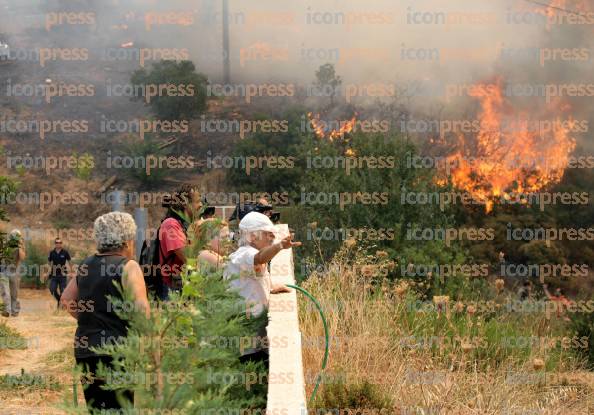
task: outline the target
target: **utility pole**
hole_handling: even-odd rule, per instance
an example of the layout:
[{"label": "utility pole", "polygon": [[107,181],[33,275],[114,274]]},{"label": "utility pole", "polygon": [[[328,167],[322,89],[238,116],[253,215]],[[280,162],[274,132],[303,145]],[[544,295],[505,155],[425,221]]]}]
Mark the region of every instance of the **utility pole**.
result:
[{"label": "utility pole", "polygon": [[134,215],[134,219],[137,227],[136,240],[136,259],[140,258],[141,251],[143,244],[146,240],[151,238],[147,238],[147,212],[146,208],[135,208]]},{"label": "utility pole", "polygon": [[223,42],[223,80],[224,84],[230,84],[230,63],[229,30],[229,21],[228,4],[228,0],[223,0],[222,6]]}]

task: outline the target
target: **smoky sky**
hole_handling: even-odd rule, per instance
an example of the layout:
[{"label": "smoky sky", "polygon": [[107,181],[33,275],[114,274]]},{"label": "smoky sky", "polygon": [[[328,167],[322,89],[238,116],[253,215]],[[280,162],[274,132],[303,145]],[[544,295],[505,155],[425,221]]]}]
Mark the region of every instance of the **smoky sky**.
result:
[{"label": "smoky sky", "polygon": [[[448,81],[475,80],[521,66],[531,72],[550,73],[553,66],[571,66],[576,75],[592,69],[591,61],[540,63],[537,48],[591,48],[594,25],[553,25],[549,29],[543,20],[545,8],[526,1],[461,0],[443,1],[352,1],[280,2],[271,0],[249,1],[229,0],[230,61],[233,79],[237,81],[283,81],[308,82],[313,78],[316,68],[325,63],[333,63],[345,81],[355,82],[390,81],[413,79]],[[166,2],[146,0],[54,1],[4,0],[0,5],[4,9],[2,23],[10,22],[12,27],[26,28],[42,25],[46,12],[91,11],[97,13],[97,25],[85,33],[73,24],[52,28],[49,34],[72,31],[81,45],[92,47],[101,40],[116,47],[124,39],[151,47],[186,48],[199,69],[215,81],[221,78],[222,55],[222,0],[171,0]],[[147,14],[173,13],[191,18],[191,24],[147,22]],[[42,45],[48,41],[48,34],[42,32],[30,42]],[[125,23],[128,29],[114,28]]]},{"label": "smoky sky", "polygon": [[[548,8],[552,21],[545,18],[546,8],[524,0],[483,0],[351,1],[281,2],[270,0],[251,1],[229,0],[228,10],[231,75],[231,83],[278,82],[310,85],[319,66],[328,63],[333,64],[345,83],[359,86],[377,83],[392,83],[398,85],[421,84],[421,88],[413,91],[410,105],[430,106],[436,102],[449,103],[445,93],[447,85],[486,82],[499,78],[506,83],[556,84],[593,82],[592,47],[594,40],[594,6],[587,10],[582,0],[567,0],[565,7],[577,10],[586,23],[567,19],[567,13]],[[91,50],[91,59],[100,59],[101,51],[120,48],[124,44],[133,44],[135,48],[161,48],[187,51],[189,59],[214,83],[222,81],[223,43],[222,0],[45,0],[0,0],[0,35],[15,45],[22,47],[85,47]],[[96,18],[94,25],[56,24],[47,29],[48,14],[93,12]],[[590,97],[572,97],[575,114],[587,112]],[[121,73],[138,69],[138,64],[111,62],[110,67],[119,67]],[[525,104],[541,106],[548,104],[542,96],[527,97]],[[64,65],[71,72],[76,72],[76,66]]]}]

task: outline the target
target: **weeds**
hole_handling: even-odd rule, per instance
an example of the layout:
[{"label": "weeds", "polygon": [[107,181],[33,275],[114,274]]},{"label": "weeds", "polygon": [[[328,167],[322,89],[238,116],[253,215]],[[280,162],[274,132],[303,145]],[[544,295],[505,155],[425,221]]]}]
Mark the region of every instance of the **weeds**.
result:
[{"label": "weeds", "polygon": [[11,328],[4,323],[0,321],[0,351],[4,349],[27,349],[27,342],[25,338],[20,335],[17,331]]},{"label": "weeds", "polygon": [[51,376],[47,376],[25,373],[24,369],[21,369],[21,373],[18,375],[12,375],[8,374],[0,376],[0,390],[25,390],[28,392],[34,390],[42,390],[46,389],[51,390],[60,390],[60,384],[58,380]]},{"label": "weeds", "polygon": [[[325,374],[331,378],[333,373],[344,373],[345,385],[374,385],[351,387],[322,383],[315,406],[328,408],[330,402],[359,402],[357,396],[388,396],[411,413],[417,413],[415,408],[430,408],[438,413],[503,413],[507,411],[547,408],[553,411],[572,406],[572,413],[588,413],[586,408],[593,403],[591,386],[582,384],[566,394],[566,375],[578,373],[583,369],[579,355],[584,340],[571,331],[563,320],[554,315],[548,316],[542,311],[521,314],[500,305],[506,299],[500,294],[484,301],[490,307],[454,300],[445,295],[422,299],[423,282],[404,280],[388,281],[380,270],[387,265],[378,255],[370,257],[351,244],[344,244],[323,272],[312,274],[302,285],[322,304],[330,330],[331,340],[329,365]],[[307,311],[306,301],[300,298],[300,326],[305,337],[303,355],[305,371],[317,373],[323,354],[324,344],[311,346],[306,337],[320,338],[324,333],[318,315]],[[311,393],[314,384],[307,384],[307,393]]]}]

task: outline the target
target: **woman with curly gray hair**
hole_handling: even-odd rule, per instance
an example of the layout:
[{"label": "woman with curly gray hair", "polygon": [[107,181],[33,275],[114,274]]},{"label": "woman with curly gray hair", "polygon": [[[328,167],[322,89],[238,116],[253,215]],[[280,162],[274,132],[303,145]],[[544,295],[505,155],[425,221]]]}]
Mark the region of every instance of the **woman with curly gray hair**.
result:
[{"label": "woman with curly gray hair", "polygon": [[[136,228],[135,222],[130,214],[121,212],[111,212],[96,218],[94,225],[94,236],[97,246],[97,253],[86,258],[79,267],[76,277],[72,279],[61,297],[61,304],[78,322],[75,338],[74,351],[76,363],[83,366],[84,380],[83,384],[85,399],[89,409],[121,409],[116,392],[101,389],[104,381],[96,377],[97,368],[100,363],[109,368],[113,367],[110,356],[98,354],[90,348],[113,344],[127,336],[127,323],[117,315],[109,296],[123,300],[118,286],[129,292],[133,300],[133,309],[144,313],[149,317],[149,305],[143,273],[138,263],[134,260]],[[133,402],[132,391],[123,394],[124,399]]]}]

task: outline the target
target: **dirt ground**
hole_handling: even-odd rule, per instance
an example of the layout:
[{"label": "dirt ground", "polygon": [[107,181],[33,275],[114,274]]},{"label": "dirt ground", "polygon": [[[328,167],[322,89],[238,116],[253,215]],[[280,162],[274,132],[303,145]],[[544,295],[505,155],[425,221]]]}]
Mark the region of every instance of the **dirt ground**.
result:
[{"label": "dirt ground", "polygon": [[[75,320],[63,311],[56,311],[56,302],[47,290],[22,289],[20,293],[21,313],[17,318],[1,318],[9,326],[19,332],[27,341],[27,350],[0,350],[0,375],[19,375],[23,369],[25,374],[40,375],[45,382],[41,382],[42,386],[32,386],[6,389],[0,388],[0,415],[22,415],[29,414],[40,415],[65,413],[55,406],[67,400],[72,402],[72,377],[71,369],[74,363],[72,345],[76,325]],[[79,384],[78,389],[79,402],[84,402]],[[43,386],[52,382],[53,388]]]}]

